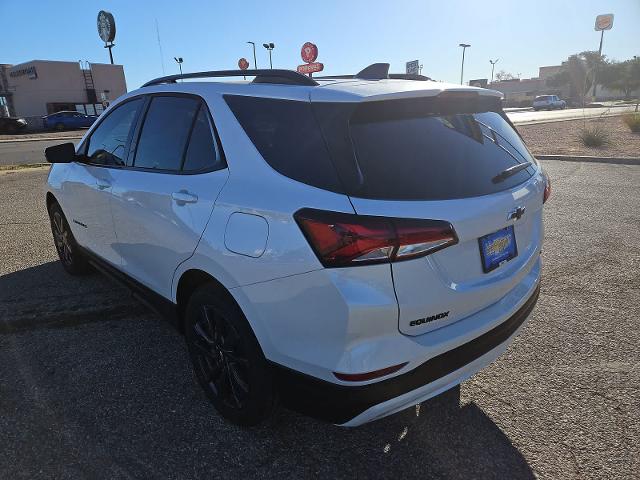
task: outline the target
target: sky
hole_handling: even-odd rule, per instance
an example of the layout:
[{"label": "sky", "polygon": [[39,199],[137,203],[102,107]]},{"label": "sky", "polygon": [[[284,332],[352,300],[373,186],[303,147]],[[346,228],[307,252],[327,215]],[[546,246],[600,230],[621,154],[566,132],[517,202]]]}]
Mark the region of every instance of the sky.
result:
[{"label": "sky", "polygon": [[[538,66],[557,65],[571,54],[586,50],[597,50],[600,36],[594,29],[596,14],[613,13],[615,17],[613,29],[605,32],[603,51],[609,58],[624,60],[640,54],[640,0],[421,0],[401,0],[385,2],[374,0],[271,1],[169,0],[144,1],[124,0],[34,0],[28,1],[0,0],[1,36],[0,63],[16,64],[36,59],[109,63],[108,53],[97,33],[96,21],[98,10],[108,10],[115,16],[117,31],[113,52],[115,62],[124,65],[128,89],[133,90],[149,79],[179,72],[173,56],[184,57],[184,72],[236,68],[238,59],[245,56],[253,66],[253,52],[247,41],[257,42],[257,67],[268,67],[268,53],[261,44],[274,42],[273,68],[294,68],[301,63],[300,48],[306,40],[316,44],[327,75],[354,73],[374,62],[389,62],[392,72],[404,72],[406,61],[419,59],[423,67],[422,73],[438,80],[456,82],[460,81],[461,43],[471,44],[465,55],[465,80],[491,77],[490,60],[499,58],[495,71],[504,70],[522,78],[537,76]],[[159,49],[156,21],[159,28],[162,56]]]}]

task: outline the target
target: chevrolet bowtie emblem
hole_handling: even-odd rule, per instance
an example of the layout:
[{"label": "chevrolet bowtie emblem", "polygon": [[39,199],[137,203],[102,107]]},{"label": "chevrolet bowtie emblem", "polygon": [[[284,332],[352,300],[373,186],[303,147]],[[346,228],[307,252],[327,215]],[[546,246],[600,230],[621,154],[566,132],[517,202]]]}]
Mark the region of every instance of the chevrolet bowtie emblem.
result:
[{"label": "chevrolet bowtie emblem", "polygon": [[524,215],[525,211],[525,207],[521,206],[520,206],[511,211],[508,215],[508,220],[518,220]]}]

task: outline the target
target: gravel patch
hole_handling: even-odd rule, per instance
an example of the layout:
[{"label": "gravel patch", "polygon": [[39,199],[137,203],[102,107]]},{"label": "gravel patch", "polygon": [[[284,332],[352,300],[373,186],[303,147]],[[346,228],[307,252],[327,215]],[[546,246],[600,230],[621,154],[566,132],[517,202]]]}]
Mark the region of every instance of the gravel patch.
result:
[{"label": "gravel patch", "polygon": [[[631,132],[623,122],[621,116],[616,116],[593,120],[576,120],[542,124],[517,126],[517,130],[520,132],[529,148],[534,155],[582,155],[606,157],[636,157],[640,155],[640,134]],[[580,129],[591,126],[600,125],[610,133],[611,143],[606,146],[595,148],[584,146],[579,138]]]}]

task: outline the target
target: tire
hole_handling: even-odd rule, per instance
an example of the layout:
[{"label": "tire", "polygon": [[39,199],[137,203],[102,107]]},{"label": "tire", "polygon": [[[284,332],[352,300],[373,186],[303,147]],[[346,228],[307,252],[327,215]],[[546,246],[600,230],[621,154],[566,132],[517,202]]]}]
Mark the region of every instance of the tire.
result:
[{"label": "tire", "polygon": [[75,240],[68,223],[58,203],[53,203],[49,208],[49,215],[54,243],[60,260],[65,271],[72,275],[83,275],[88,273],[92,270],[86,258],[82,253],[79,246]]},{"label": "tire", "polygon": [[223,418],[237,425],[244,426],[257,425],[271,415],[277,403],[272,373],[256,338],[243,313],[234,301],[219,291],[214,284],[205,284],[195,290],[188,302],[185,313],[185,337],[195,375],[200,385],[213,405]]}]

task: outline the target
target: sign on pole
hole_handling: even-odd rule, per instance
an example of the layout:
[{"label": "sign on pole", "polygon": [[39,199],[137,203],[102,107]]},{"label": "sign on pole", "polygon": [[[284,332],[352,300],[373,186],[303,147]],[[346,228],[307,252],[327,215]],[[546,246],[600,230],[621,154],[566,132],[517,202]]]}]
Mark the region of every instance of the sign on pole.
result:
[{"label": "sign on pole", "polygon": [[610,30],[613,25],[614,14],[603,14],[596,17],[595,26],[595,30],[597,31]]},{"label": "sign on pole", "polygon": [[249,65],[249,63],[246,58],[243,57],[238,60],[238,66],[241,70],[245,70],[248,69]]},{"label": "sign on pole", "polygon": [[106,43],[114,42],[116,31],[115,21],[113,15],[109,12],[101,10],[98,15],[97,20],[97,25],[98,31],[100,38]]},{"label": "sign on pole", "polygon": [[322,71],[324,68],[323,64],[315,61],[318,56],[318,47],[314,44],[310,42],[306,42],[301,49],[301,56],[302,60],[307,63],[297,66],[297,71],[302,74],[307,74],[310,76],[314,73]]},{"label": "sign on pole", "polygon": [[488,79],[472,79],[474,80],[469,80],[469,86],[473,86],[483,88],[487,88],[488,83]]},{"label": "sign on pole", "polygon": [[407,62],[406,63],[406,74],[417,75],[419,74],[419,60],[415,60]]}]

